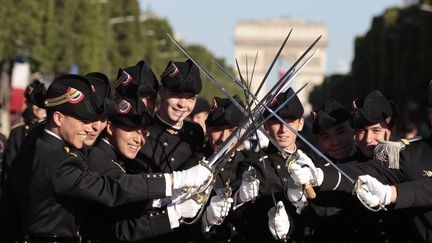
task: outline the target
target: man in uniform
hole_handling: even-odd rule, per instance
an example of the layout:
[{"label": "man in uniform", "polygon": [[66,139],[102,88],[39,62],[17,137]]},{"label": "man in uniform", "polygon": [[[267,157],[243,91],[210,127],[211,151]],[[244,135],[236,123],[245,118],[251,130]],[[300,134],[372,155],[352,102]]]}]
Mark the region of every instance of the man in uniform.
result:
[{"label": "man in uniform", "polygon": [[[131,160],[126,163],[126,173],[156,172],[171,173],[175,171],[186,169],[196,165],[199,161],[203,159],[204,134],[202,128],[196,123],[185,120],[193,110],[199,93],[201,92],[202,86],[200,74],[197,66],[190,59],[183,62],[178,62],[170,61],[161,76],[161,81],[162,85],[159,89],[160,101],[160,105],[158,110],[155,115],[155,122],[149,129],[150,134],[144,146],[140,151],[135,159]],[[195,229],[190,227],[181,227],[172,234],[154,239],[154,242],[175,240],[179,242],[183,240],[187,241],[194,237],[200,237],[199,228]],[[159,203],[155,202],[152,212],[160,212],[166,210],[166,202],[160,201]]]},{"label": "man in uniform", "polygon": [[201,92],[202,86],[199,71],[192,61],[188,60],[184,62],[169,62],[164,72],[161,76],[162,86],[159,91],[160,98],[160,106],[155,116],[155,123],[149,129],[150,135],[145,145],[138,154],[136,159],[127,164],[126,168],[129,173],[144,172],[170,172],[184,168],[188,168],[194,165],[203,158],[203,153],[204,137],[202,128],[198,124],[184,120],[194,108],[198,94]]},{"label": "man in uniform", "polygon": [[[429,159],[432,158],[432,136],[420,141],[408,145],[400,152],[399,169],[390,169],[386,168],[384,170],[372,162],[363,167],[347,168],[354,170],[356,175],[363,175],[358,178],[362,183],[362,187],[358,188],[357,192],[360,199],[368,206],[372,208],[376,208],[380,205],[403,212],[409,220],[406,229],[411,235],[413,242],[432,242],[432,209],[431,188],[432,166]],[[432,123],[432,86],[429,84],[428,111],[429,122]],[[345,180],[341,183],[347,184]]]},{"label": "man in uniform", "polygon": [[[114,178],[89,171],[86,162],[77,154],[83,145],[87,134],[93,130],[94,121],[100,120],[100,115],[96,111],[91,83],[84,77],[77,75],[64,75],[55,79],[49,88],[46,94],[39,94],[44,101],[44,107],[49,110],[47,122],[45,129],[33,142],[28,138],[22,146],[22,152],[15,159],[5,185],[5,189],[0,202],[0,227],[2,234],[8,241],[20,239],[26,237],[33,242],[79,242],[78,229],[82,204],[85,201],[97,202],[107,206],[116,206],[128,203],[143,201],[154,198],[162,198],[171,195],[172,188],[199,186],[210,177],[211,173],[207,169],[200,165],[178,174],[150,174],[124,175],[119,178]],[[192,178],[186,179],[191,173],[195,174]]]},{"label": "man in uniform", "polygon": [[23,119],[24,117],[24,122],[17,124],[11,128],[11,130],[4,155],[4,160],[2,166],[2,181],[4,181],[7,175],[9,169],[14,158],[17,154],[26,136],[31,129],[36,125],[45,119],[46,114],[45,110],[37,106],[39,101],[36,100],[33,94],[37,89],[41,89],[45,90],[44,84],[37,80],[34,80],[31,84],[27,86],[24,95],[26,99],[26,107],[22,114]]},{"label": "man in uniform", "polygon": [[[190,199],[191,202],[175,205],[170,205],[170,210],[164,211],[160,213],[140,213],[150,204],[151,206],[151,200],[146,203],[141,202],[112,209],[96,204],[91,204],[85,212],[81,230],[81,234],[87,242],[102,242],[135,241],[147,239],[165,233],[171,232],[171,228],[178,226],[178,222],[170,223],[179,220],[178,216],[187,217],[194,217],[199,208],[199,204]],[[91,151],[88,157],[89,170],[98,172],[102,175],[108,175],[115,178],[118,178],[125,174],[124,167],[124,163],[125,159],[134,159],[140,148],[144,145],[147,129],[151,125],[152,117],[147,111],[140,97],[136,96],[134,98],[130,97],[123,97],[118,100],[117,109],[117,114],[109,116],[107,129],[103,136]],[[156,185],[162,187],[165,185]]]},{"label": "man in uniform", "polygon": [[[246,242],[271,242],[276,240],[274,239],[283,240],[289,239],[296,240],[303,240],[309,232],[304,231],[304,226],[300,217],[296,213],[296,209],[288,200],[286,193],[289,186],[293,183],[290,179],[287,166],[293,160],[300,159],[305,156],[303,152],[297,148],[296,141],[297,136],[291,131],[280,121],[273,116],[266,124],[267,129],[271,137],[283,148],[285,153],[278,151],[274,145],[270,144],[263,155],[252,162],[252,166],[256,169],[256,176],[260,182],[259,185],[259,193],[254,203],[250,203],[247,205],[246,219],[247,223]],[[303,115],[303,107],[297,96],[294,96],[277,114],[297,131],[302,131],[304,122]],[[290,88],[285,92],[280,94],[271,102],[269,107],[274,110],[282,104],[285,100],[294,95],[294,91]],[[241,198],[251,198],[250,193],[245,193],[240,186],[236,204],[245,201]],[[268,210],[277,205],[278,209],[276,215],[274,210],[269,213],[272,217],[268,221]],[[284,220],[274,220],[275,216],[280,216],[285,215]],[[270,230],[264,222],[270,221]],[[270,112],[265,112],[264,117],[270,116]],[[243,171],[247,170],[245,165]],[[286,214],[290,215],[289,220]]]},{"label": "man in uniform", "polygon": [[[327,100],[322,107],[312,112],[312,132],[314,135],[316,143],[323,153],[327,155],[332,161],[339,164],[348,162],[358,158],[364,158],[359,149],[355,146],[354,139],[354,131],[352,127],[352,121],[351,112],[335,100]],[[319,242],[347,242],[353,239],[355,221],[351,217],[353,206],[356,202],[352,196],[342,192],[326,192],[316,191],[317,195],[315,199],[309,201],[309,207],[303,211],[302,216],[313,225],[314,232],[313,239]],[[316,165],[325,166],[326,162],[318,157],[315,161]],[[330,200],[335,203],[329,207]]]},{"label": "man in uniform", "polygon": [[[246,155],[241,149],[236,149],[227,160],[218,166],[218,173],[215,174],[216,180],[213,186],[213,192],[208,206],[203,214],[202,221],[202,230],[206,238],[205,242],[241,242],[243,228],[244,229],[241,209],[231,212],[229,211],[233,201],[231,197],[232,192],[237,190],[241,181],[241,176],[238,169],[240,163],[246,160]],[[245,115],[227,98],[214,97],[207,119],[205,120],[207,140],[204,150],[204,155],[208,158],[217,152],[240,123]],[[245,106],[239,96],[235,95],[233,98],[243,107]],[[227,151],[237,144],[234,142]]]},{"label": "man in uniform", "polygon": [[93,96],[94,98],[95,110],[100,116],[100,118],[96,120],[92,127],[93,131],[89,133],[84,141],[84,145],[81,151],[84,156],[87,156],[94,143],[95,143],[102,131],[106,128],[107,124],[107,117],[111,114],[115,112],[115,104],[114,99],[110,85],[110,82],[107,76],[102,73],[98,72],[92,72],[85,75],[85,77],[90,83],[94,91]]}]

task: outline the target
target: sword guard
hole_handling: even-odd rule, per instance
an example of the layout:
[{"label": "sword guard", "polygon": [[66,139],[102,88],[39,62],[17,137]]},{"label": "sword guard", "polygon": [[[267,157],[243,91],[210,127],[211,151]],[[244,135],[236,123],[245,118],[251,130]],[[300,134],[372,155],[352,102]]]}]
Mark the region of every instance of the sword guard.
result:
[{"label": "sword guard", "polygon": [[220,188],[216,190],[216,194],[222,198],[230,198],[232,195],[232,190],[231,186],[230,186],[227,181],[227,183],[224,188]]},{"label": "sword guard", "polygon": [[357,197],[362,204],[369,210],[373,212],[377,212],[381,210],[387,211],[387,209],[384,205],[380,203],[377,207],[378,208],[373,208],[368,205],[364,202],[363,201],[360,197],[358,193],[358,191],[362,189],[362,183],[358,178],[355,183],[354,190],[355,188],[355,192],[357,195]]},{"label": "sword guard", "polygon": [[286,165],[288,168],[290,164],[291,164],[298,160],[299,154],[296,152],[293,153],[286,156],[282,155],[282,156],[285,160],[286,161]]},{"label": "sword guard", "polygon": [[254,167],[250,166],[249,169],[242,174],[242,179],[247,182],[251,182],[255,180],[256,180],[256,172]]}]

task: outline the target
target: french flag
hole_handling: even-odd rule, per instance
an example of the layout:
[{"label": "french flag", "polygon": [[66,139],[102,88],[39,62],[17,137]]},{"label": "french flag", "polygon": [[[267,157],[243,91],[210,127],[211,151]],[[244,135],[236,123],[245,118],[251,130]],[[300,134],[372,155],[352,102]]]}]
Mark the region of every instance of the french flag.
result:
[{"label": "french flag", "polygon": [[22,63],[18,62],[15,62],[12,70],[11,81],[11,88],[10,103],[9,101],[10,107],[9,106],[10,112],[21,112],[24,108],[24,92],[29,82],[30,72],[30,65],[26,62]]}]

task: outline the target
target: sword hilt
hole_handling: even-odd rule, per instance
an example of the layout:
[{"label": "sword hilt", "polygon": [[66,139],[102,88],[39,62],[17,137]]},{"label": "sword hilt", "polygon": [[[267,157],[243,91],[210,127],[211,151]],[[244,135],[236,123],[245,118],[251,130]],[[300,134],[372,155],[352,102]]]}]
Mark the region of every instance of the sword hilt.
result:
[{"label": "sword hilt", "polygon": [[[304,185],[304,186],[306,193],[308,199],[312,199],[316,198],[316,193],[313,188],[314,181],[312,180],[310,181]],[[298,159],[299,155],[296,151],[295,153],[290,154],[286,159],[286,163],[288,168],[293,163]]]},{"label": "sword hilt", "polygon": [[316,193],[313,188],[312,185],[313,182],[310,182],[304,185],[307,197],[307,198],[312,199],[314,199],[316,197]]},{"label": "sword hilt", "polygon": [[192,198],[199,203],[200,203],[204,200],[201,200],[205,197],[203,195],[209,194],[211,190],[211,188],[215,181],[214,174],[214,169],[207,164],[204,160],[199,161],[199,164],[203,166],[212,172],[212,176],[205,181],[201,186],[197,187],[183,187],[181,190],[182,194],[175,200],[178,201],[184,201],[190,199],[188,198]]}]

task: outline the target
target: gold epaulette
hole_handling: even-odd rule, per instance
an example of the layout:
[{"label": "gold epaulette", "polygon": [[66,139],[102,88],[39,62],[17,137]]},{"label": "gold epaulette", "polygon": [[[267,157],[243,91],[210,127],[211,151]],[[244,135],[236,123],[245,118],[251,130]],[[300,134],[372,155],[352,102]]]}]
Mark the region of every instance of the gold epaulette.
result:
[{"label": "gold epaulette", "polygon": [[26,124],[24,122],[20,122],[16,124],[11,127],[11,131],[12,130],[18,127],[24,126]]},{"label": "gold epaulette", "polygon": [[177,135],[178,133],[178,131],[173,129],[167,128],[166,131],[172,135]]},{"label": "gold epaulette", "polygon": [[40,123],[38,124],[46,122],[46,118],[45,117],[43,118],[38,119],[36,123]]},{"label": "gold epaulette", "polygon": [[75,153],[71,152],[70,148],[68,146],[64,146],[64,149],[67,154],[70,154],[74,156],[74,157],[78,157],[79,156]]}]

